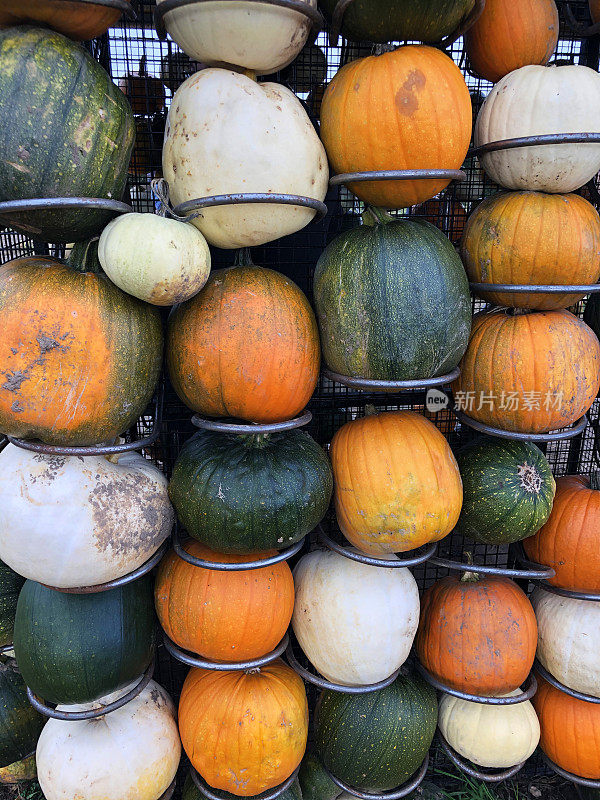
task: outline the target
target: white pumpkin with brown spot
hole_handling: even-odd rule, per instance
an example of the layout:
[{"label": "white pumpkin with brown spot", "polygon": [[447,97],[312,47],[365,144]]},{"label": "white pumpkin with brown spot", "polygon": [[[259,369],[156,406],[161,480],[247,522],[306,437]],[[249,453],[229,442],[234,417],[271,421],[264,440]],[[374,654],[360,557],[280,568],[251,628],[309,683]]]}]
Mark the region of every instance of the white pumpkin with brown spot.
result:
[{"label": "white pumpkin with brown spot", "polygon": [[175,513],[168,498],[167,479],[156,467],[137,453],[129,452],[108,458],[101,456],[52,456],[33,453],[10,444],[0,453],[0,558],[19,574],[36,581],[61,588],[98,584],[118,578],[142,565],[160,546],[170,533]]},{"label": "white pumpkin with brown spot", "polygon": [[[279,193],[305,196],[321,201],[325,198],[328,184],[328,166],[324,148],[300,101],[290,90],[276,83],[258,83],[245,75],[228,70],[209,68],[201,71],[187,79],[177,91],[171,103],[166,128],[162,159],[164,176],[169,185],[171,201],[175,205],[194,199],[230,193]],[[278,204],[243,203],[205,208],[193,222],[210,244],[227,249],[255,246],[274,240],[302,229],[314,218],[316,212],[306,207]]]},{"label": "white pumpkin with brown spot", "polygon": [[[173,703],[164,689],[151,680],[147,687],[135,698],[120,709],[95,719],[78,721],[49,720],[43,729],[38,742],[36,755],[38,779],[46,800],[157,800],[167,789],[175,777],[181,754],[181,748]],[[60,710],[81,711],[100,707],[121,697],[134,686],[133,682],[126,687],[93,703],[82,705],[57,706]]]}]

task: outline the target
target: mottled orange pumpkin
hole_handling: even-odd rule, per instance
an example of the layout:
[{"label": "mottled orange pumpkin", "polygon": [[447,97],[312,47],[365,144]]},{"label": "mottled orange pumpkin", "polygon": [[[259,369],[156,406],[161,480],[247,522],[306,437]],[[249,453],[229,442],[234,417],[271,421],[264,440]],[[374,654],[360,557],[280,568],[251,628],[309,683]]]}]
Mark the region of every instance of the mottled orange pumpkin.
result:
[{"label": "mottled orange pumpkin", "polygon": [[467,219],[467,213],[463,205],[458,200],[445,196],[438,198],[431,199],[415,207],[412,213],[417,216],[421,217],[441,230],[455,246],[460,243]]},{"label": "mottled orange pumpkin", "polygon": [[[471,100],[462,74],[452,60],[438,49],[422,45],[409,45],[385,54],[352,61],[340,69],[327,88],[321,106],[321,136],[333,169],[337,173],[382,170],[441,169],[460,169],[469,145],[472,126]],[[436,195],[448,185],[449,179],[431,179],[349,183],[350,190],[364,201],[383,208],[399,208],[412,206]]]},{"label": "mottled orange pumpkin", "polygon": [[461,375],[453,384],[455,399],[462,410],[469,416],[481,422],[504,430],[528,433],[543,433],[570,425],[588,411],[597,395],[600,384],[600,344],[595,334],[585,323],[566,310],[552,311],[510,312],[503,310],[475,315],[469,345],[460,365]]},{"label": "mottled orange pumpkin", "polygon": [[[468,219],[461,245],[461,256],[470,280],[474,282],[509,284],[594,284],[600,275],[600,217],[594,207],[580,196],[573,194],[564,195],[525,191],[497,193],[480,204]],[[582,298],[584,294],[528,294],[479,291],[480,297],[496,305],[546,310],[567,308]]]},{"label": "mottled orange pumpkin", "polygon": [[534,611],[525,593],[509,578],[494,576],[479,577],[467,572],[462,578],[454,575],[439,580],[426,590],[422,598],[420,622],[415,643],[420,662],[434,677],[451,688],[480,695],[500,695],[518,689],[527,678],[533,664],[537,643],[537,625]]},{"label": "mottled orange pumpkin", "polygon": [[102,5],[66,0],[2,0],[0,11],[0,28],[11,27],[23,24],[35,24],[49,27],[75,40],[88,40],[100,36],[116,23],[122,12],[117,9]]},{"label": "mottled orange pumpkin", "polygon": [[361,550],[372,555],[383,557],[390,553],[407,551],[441,539],[453,529],[459,517],[462,504],[462,483],[456,461],[445,438],[435,426],[421,415],[411,411],[393,411],[370,415],[349,422],[335,433],[330,451],[334,476],[335,506],[339,526],[347,539]]},{"label": "mottled orange pumpkin", "polygon": [[483,13],[465,35],[465,47],[473,70],[482,77],[495,83],[511,71],[527,65],[547,65],[557,45],[559,33],[559,17],[555,0],[486,0]]},{"label": "mottled orange pumpkin", "polygon": [[243,797],[254,796],[278,785],[287,779],[301,762],[306,746],[308,731],[308,708],[304,684],[298,675],[280,659],[258,670],[221,672],[198,669],[190,670],[183,687],[179,705],[179,728],[183,746],[192,764],[210,786]]},{"label": "mottled orange pumpkin", "polygon": [[[155,585],[155,602],[158,618],[167,635],[178,645],[210,660],[230,662],[244,661],[261,657],[274,649],[284,636],[290,622],[294,605],[294,584],[291,571],[286,561],[271,566],[241,571],[227,571],[201,568],[190,564],[171,551],[161,561]],[[232,563],[246,562],[274,555],[276,550],[252,555],[237,555],[217,553],[196,541],[188,540],[183,547],[191,555],[208,561]]]},{"label": "mottled orange pumpkin", "polygon": [[172,382],[180,398],[193,410],[211,416],[237,417],[254,422],[270,423],[292,418],[303,409],[314,391],[320,367],[320,349],[316,319],[306,297],[293,282],[276,271],[255,266],[241,266],[213,271],[202,291],[175,309],[170,317],[167,347],[167,361]]}]

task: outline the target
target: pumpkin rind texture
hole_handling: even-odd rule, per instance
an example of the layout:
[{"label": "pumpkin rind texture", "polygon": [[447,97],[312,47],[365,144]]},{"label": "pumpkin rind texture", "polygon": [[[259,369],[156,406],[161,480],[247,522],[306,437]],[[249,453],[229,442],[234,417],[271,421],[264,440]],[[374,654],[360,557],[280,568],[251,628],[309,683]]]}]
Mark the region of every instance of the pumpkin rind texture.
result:
[{"label": "pumpkin rind texture", "polygon": [[13,642],[13,635],[14,621],[19,593],[26,579],[11,569],[4,561],[0,561],[0,648]]},{"label": "pumpkin rind texture", "polygon": [[[384,569],[359,563],[331,551],[316,551],[304,556],[294,568],[296,597],[292,622],[294,633],[305,654],[319,673],[328,680],[345,685],[372,684],[386,679],[405,662],[409,655],[418,625],[420,607],[417,583],[408,569]],[[380,617],[380,624],[374,625],[373,620]]]},{"label": "pumpkin rind texture", "polygon": [[[437,49],[425,46],[409,45],[386,54],[352,61],[341,68],[326,89],[321,108],[321,135],[333,172],[338,173],[385,170],[428,169],[460,169],[470,144],[472,120],[470,95],[461,72],[449,57]],[[410,180],[349,183],[348,187],[356,196],[369,204],[388,209],[408,207],[429,199],[447,187],[449,179]]]},{"label": "pumpkin rind texture", "polygon": [[184,684],[179,705],[179,728],[183,746],[192,764],[210,786],[243,797],[250,797],[277,786],[288,778],[299,765],[305,752],[308,733],[308,709],[304,684],[298,675],[278,659],[255,672],[225,672],[191,669]]},{"label": "pumpkin rind texture", "polygon": [[462,504],[462,485],[456,461],[444,436],[424,417],[412,411],[392,411],[352,420],[338,430],[332,441],[330,451],[334,476],[334,496],[337,521],[345,537],[361,551],[384,558],[389,553],[408,551],[443,538],[455,527]]},{"label": "pumpkin rind texture", "polygon": [[186,442],[177,459],[169,486],[169,493],[180,519],[188,534],[214,550],[225,553],[253,553],[268,549],[283,549],[290,546],[312,531],[324,517],[331,499],[333,484],[331,468],[325,451],[306,433],[300,430],[246,437],[202,430]]},{"label": "pumpkin rind texture", "polygon": [[[470,216],[463,235],[460,251],[469,279],[474,282],[506,284],[529,284],[544,285],[567,284],[594,284],[600,275],[600,218],[595,208],[579,195],[554,195],[526,191],[496,194],[482,202]],[[477,294],[485,300],[496,305],[545,310],[567,308],[580,300],[584,294],[537,294],[492,292],[477,290]]]},{"label": "pumpkin rind texture", "polygon": [[26,686],[14,660],[0,663],[0,767],[6,767],[30,754],[35,748],[38,737],[44,725],[45,719],[30,705],[26,692]]},{"label": "pumpkin rind texture", "polygon": [[298,778],[302,794],[302,800],[336,800],[340,795],[340,789],[331,779],[325,771],[318,756],[314,752],[310,751],[306,753],[302,762],[299,773]]},{"label": "pumpkin rind texture", "polygon": [[[476,147],[488,142],[532,135],[589,132],[600,131],[600,75],[590,68],[580,65],[546,67],[530,65],[511,72],[495,85],[483,104],[475,124],[474,143]],[[527,147],[482,154],[479,158],[487,174],[498,184],[508,189],[530,190],[554,193],[568,193],[580,188],[597,173],[600,167],[600,144],[560,144]]]},{"label": "pumpkin rind texture", "polygon": [[494,83],[512,71],[527,65],[546,65],[552,57],[558,41],[559,31],[559,16],[555,0],[526,0],[516,4],[508,0],[486,0],[483,13],[465,33],[465,48],[472,68],[478,75]]},{"label": "pumpkin rind texture", "polygon": [[188,302],[177,307],[170,316],[167,344],[167,362],[172,383],[178,395],[190,409],[211,416],[226,416],[267,423],[290,419],[302,411],[313,393],[319,374],[320,352],[317,323],[306,297],[293,282],[278,272],[254,266],[213,271],[204,289]]},{"label": "pumpkin rind texture", "polygon": [[426,222],[412,219],[362,226],[343,233],[330,243],[318,261],[314,277],[314,295],[325,363],[330,369],[339,374],[378,380],[406,380],[444,375],[455,368],[467,347],[471,321],[471,303],[466,275],[454,248],[443,234]]},{"label": "pumpkin rind texture", "polygon": [[[23,26],[0,31],[0,201],[8,201],[32,198],[75,197],[122,198],[135,132],[133,116],[128,102],[99,64],[80,46],[60,34],[45,29]],[[18,212],[11,216],[11,225],[36,239],[58,242],[82,241],[96,235],[115,213],[85,208]]]},{"label": "pumpkin rind texture", "polygon": [[600,341],[588,326],[568,311],[540,311],[514,315],[498,309],[489,313],[483,312],[475,316],[469,345],[460,365],[461,373],[453,384],[455,397],[466,414],[482,423],[504,430],[525,433],[544,433],[568,426],[583,416],[591,407],[600,386]]},{"label": "pumpkin rind texture", "polygon": [[100,36],[116,23],[122,12],[115,8],[94,4],[83,4],[75,0],[3,0],[0,16],[0,28],[18,26],[16,25],[41,23],[74,40],[89,40]]},{"label": "pumpkin rind texture", "polygon": [[5,767],[0,767],[0,784],[17,784],[33,780],[37,777],[37,770],[35,758],[35,752],[30,755]]},{"label": "pumpkin rind texture", "polygon": [[456,455],[463,486],[463,505],[456,528],[469,538],[478,542],[495,545],[516,542],[531,536],[539,530],[551,514],[556,487],[550,466],[542,452],[532,443],[506,440],[492,437],[480,437],[460,450]]}]

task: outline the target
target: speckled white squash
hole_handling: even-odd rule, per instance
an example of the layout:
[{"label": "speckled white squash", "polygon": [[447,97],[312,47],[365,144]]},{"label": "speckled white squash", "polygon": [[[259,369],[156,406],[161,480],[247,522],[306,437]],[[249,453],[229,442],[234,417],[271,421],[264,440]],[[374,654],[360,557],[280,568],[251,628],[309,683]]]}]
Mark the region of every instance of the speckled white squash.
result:
[{"label": "speckled white squash", "polygon": [[[168,114],[163,151],[163,173],[169,185],[171,201],[175,205],[191,199],[230,193],[280,193],[301,195],[323,201],[327,190],[328,170],[325,150],[300,102],[290,90],[276,83],[258,83],[246,76],[229,70],[208,68],[188,78],[176,92]],[[206,208],[193,222],[212,245],[227,249],[259,245],[300,230],[313,219],[315,212],[303,207],[278,204],[246,204]]]},{"label": "speckled white squash", "polygon": [[301,558],[294,571],[296,597],[292,625],[300,646],[316,669],[328,680],[345,685],[371,684],[385,679],[404,663],[409,654],[418,625],[420,606],[417,584],[409,570],[374,567],[351,560],[331,551],[315,551]]},{"label": "speckled white squash", "polygon": [[158,469],[140,455],[132,452],[106,458],[102,456],[85,457],[40,455],[9,444],[0,455],[0,558],[19,574],[39,582],[63,588],[97,584],[120,577],[141,565],[154,553],[170,533],[175,514],[168,498],[167,480]]},{"label": "speckled white squash", "polygon": [[531,599],[538,623],[538,636],[537,657],[542,665],[559,681],[568,687],[580,692],[600,697],[600,602],[587,601],[563,597],[536,587]]},{"label": "speckled white squash", "polygon": [[[532,135],[577,132],[600,132],[600,75],[588,67],[577,65],[544,67],[529,65],[511,72],[496,84],[482,105],[475,125],[474,140],[476,146],[492,141]],[[484,169],[495,182],[509,189],[526,189],[555,193],[571,192],[582,186],[600,170],[600,144],[561,144],[528,147],[483,154],[480,158]]]},{"label": "speckled white squash", "polygon": [[125,292],[149,303],[160,306],[168,306],[185,301],[200,291],[207,281],[211,264],[210,250],[204,237],[195,226],[149,213],[130,213],[116,217],[102,232],[98,246],[98,256],[103,269],[112,282]]},{"label": "speckled white squash", "polygon": [[[242,67],[263,74],[273,73],[291,63],[307,41],[311,26],[311,20],[302,13],[281,7],[255,2],[219,2],[215,0],[181,7],[165,14],[165,25],[170,35],[188,56],[207,65],[229,65]],[[317,0],[300,0],[310,7],[316,8]],[[165,0],[156,0],[158,5]]]},{"label": "speckled white squash", "polygon": [[[522,762],[531,756],[537,746],[540,736],[540,726],[534,709],[529,700],[518,704],[503,706],[486,705],[468,701],[446,694],[442,694],[439,704],[438,726],[442,734],[458,754],[480,766],[490,768],[509,768]],[[521,692],[517,689],[506,696],[515,696]]]},{"label": "speckled white squash", "polygon": [[[140,695],[119,709],[97,719],[78,721],[63,721],[51,719],[45,725],[38,741],[36,756],[39,782],[46,800],[157,800],[170,785],[176,773],[181,753],[181,748],[173,703],[164,689],[151,680]],[[99,707],[115,700],[131,689],[134,684],[92,703],[81,705],[58,706],[60,710],[76,711]]]}]

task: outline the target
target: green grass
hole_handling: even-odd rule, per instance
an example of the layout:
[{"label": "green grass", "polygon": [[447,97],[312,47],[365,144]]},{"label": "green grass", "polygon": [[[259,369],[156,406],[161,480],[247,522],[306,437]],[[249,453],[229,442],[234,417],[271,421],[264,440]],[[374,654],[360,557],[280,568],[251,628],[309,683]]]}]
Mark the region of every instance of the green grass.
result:
[{"label": "green grass", "polygon": [[460,787],[452,791],[439,788],[439,800],[506,800],[508,797],[511,800],[523,800],[523,795],[519,793],[519,789],[518,785],[509,783],[503,786],[502,798],[493,787],[485,783],[475,780],[464,774],[455,774],[451,773],[437,772],[433,779],[437,781],[438,776],[447,777],[460,784]]}]

